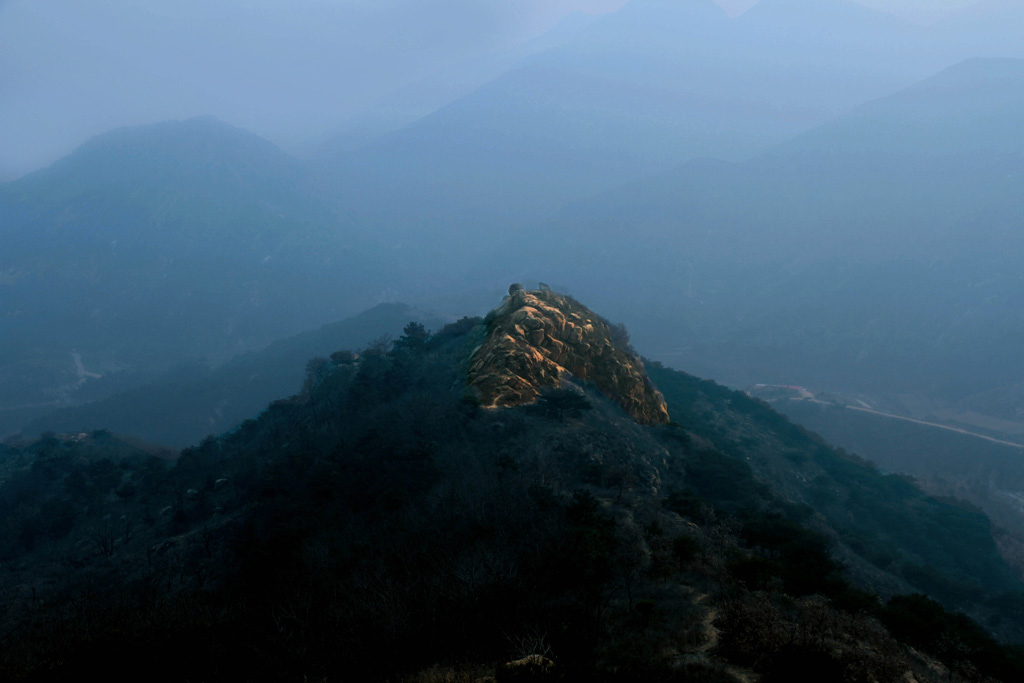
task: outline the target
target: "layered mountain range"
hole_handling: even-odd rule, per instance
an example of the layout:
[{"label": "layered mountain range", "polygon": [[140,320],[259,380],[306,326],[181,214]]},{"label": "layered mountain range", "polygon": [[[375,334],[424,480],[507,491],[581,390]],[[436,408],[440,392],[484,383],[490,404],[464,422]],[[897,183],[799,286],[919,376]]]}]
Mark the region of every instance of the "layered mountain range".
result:
[{"label": "layered mountain range", "polygon": [[962,57],[909,22],[841,0],[825,2],[766,0],[735,20],[711,1],[634,0],[615,13],[592,23],[561,47],[545,52],[424,118],[327,164],[333,189],[357,215],[371,217],[398,239],[431,247],[433,236],[458,237],[461,249],[480,244],[480,223],[507,230],[538,219],[564,204],[674,166],[696,156],[739,160],[828,120],[865,101],[904,88]]},{"label": "layered mountain range", "polygon": [[[764,0],[732,19],[711,0],[633,0],[611,15],[582,19],[490,61],[459,66],[404,88],[304,161],[257,136],[209,117],[119,129],[93,139],[54,165],[0,186],[0,679],[33,681],[146,673],[158,680],[579,681],[1022,681],[1022,653],[1004,644],[1024,639],[1024,472],[1017,464],[1024,427],[1024,231],[1024,67],[1020,3],[987,0],[925,28],[846,0]],[[820,430],[841,449],[725,383],[751,390]]]},{"label": "layered mountain range", "polygon": [[[306,163],[253,135],[208,118],[118,130],[95,139],[53,166],[0,187],[0,434],[88,433],[105,428],[176,448],[231,429],[301,383],[304,360],[399,331],[408,318],[435,329],[451,317],[392,306],[354,321],[336,322],[371,305],[401,298],[428,309],[484,313],[511,281],[549,280],[631,327],[636,344],[650,357],[735,386],[772,383],[858,393],[869,405],[903,417],[985,428],[991,438],[1016,440],[1024,426],[1019,350],[1024,339],[1019,231],[1024,145],[1024,69],[1011,40],[970,38],[991,33],[977,7],[959,23],[923,29],[847,3],[765,2],[734,20],[710,3],[637,0],[615,14],[582,25],[478,89],[366,145]],[[682,422],[670,401],[667,415],[640,362],[606,322],[586,309],[546,310],[571,300],[532,289],[511,299],[524,319],[497,324],[480,342],[472,384],[488,407],[540,401],[533,416],[576,414],[563,383],[590,382],[642,423]],[[977,469],[967,447],[930,491],[966,496],[992,513],[1018,512],[1017,485],[991,489],[991,475],[1016,469]],[[935,558],[917,548],[908,574],[876,584],[892,591],[946,585],[911,578]],[[937,473],[928,463],[893,456],[884,467],[921,476]],[[875,445],[844,435],[842,420],[820,428],[862,455]],[[783,498],[816,506],[792,476]],[[855,557],[858,529],[845,529],[844,557]],[[776,457],[757,474],[791,469]],[[865,575],[890,565],[880,550]],[[1014,27],[1013,4],[996,9]],[[599,362],[586,354],[607,347]]]},{"label": "layered mountain range", "polygon": [[[367,248],[367,237],[342,215],[329,210],[309,189],[309,172],[299,162],[258,137],[208,118],[116,131],[96,139],[52,167],[0,187],[0,289],[0,318],[5,326],[0,345],[0,406],[9,409],[24,405],[54,406],[75,398],[82,390],[103,389],[95,379],[105,378],[106,391],[126,387],[189,359],[218,361],[358,311],[386,297],[390,279],[380,250]],[[323,296],[341,290],[345,297]]]},{"label": "layered mountain range", "polygon": [[[654,357],[671,360],[741,387],[761,382],[866,392],[875,395],[910,394],[948,403],[1020,381],[1015,348],[1024,328],[1019,312],[1019,178],[1022,171],[1020,113],[1024,104],[1024,63],[1019,60],[978,60],[961,64],[896,95],[872,103],[744,163],[693,162],[669,173],[574,206],[537,230],[555,254],[572,249],[575,260],[526,255],[531,239],[510,241],[503,249],[510,278],[546,277],[579,283],[578,292],[604,301],[612,315],[634,321],[634,334]],[[596,270],[603,274],[599,282],[585,277]]]},{"label": "layered mountain range", "polygon": [[[1012,395],[1021,379],[1005,376],[1018,323],[999,312],[1012,303],[1020,83],[1015,59],[969,61],[899,93],[855,109],[864,100],[896,91],[968,55],[1012,55],[1014,45],[996,40],[982,49],[966,38],[970,26],[1013,25],[1012,5],[988,10],[1004,19],[920,27],[851,3],[766,0],[734,20],[712,3],[636,0],[615,13],[564,31],[486,85],[367,145],[311,164],[299,161],[257,137],[208,119],[121,130],[96,139],[53,167],[0,187],[0,311],[4,324],[0,420],[8,431],[49,410],[134,387],[183,361],[213,363],[397,297],[434,309],[469,307],[480,312],[508,280],[549,279],[566,284],[630,326],[649,353],[739,386],[758,381],[795,382],[892,394],[906,391],[992,406],[987,396]],[[934,382],[939,365],[956,371]]]}]

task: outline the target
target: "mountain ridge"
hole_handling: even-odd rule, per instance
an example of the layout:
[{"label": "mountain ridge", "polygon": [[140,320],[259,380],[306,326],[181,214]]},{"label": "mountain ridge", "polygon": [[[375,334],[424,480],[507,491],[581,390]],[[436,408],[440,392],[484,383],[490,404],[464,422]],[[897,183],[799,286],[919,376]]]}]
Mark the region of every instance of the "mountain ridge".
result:
[{"label": "mountain ridge", "polygon": [[[654,680],[792,680],[792,670],[835,681],[859,672],[881,681],[916,680],[937,683],[968,664],[993,679],[1015,680],[1021,665],[980,625],[911,590],[927,592],[1011,638],[1024,628],[1015,609],[1023,584],[998,557],[988,520],[974,509],[929,498],[910,485],[826,444],[748,396],[653,363],[647,368],[664,393],[676,423],[642,427],[592,384],[572,377],[572,409],[540,411],[528,405],[487,411],[473,398],[467,378],[468,361],[488,332],[485,320],[466,318],[431,335],[411,324],[393,346],[380,341],[357,354],[339,352],[312,365],[303,389],[226,434],[186,448],[174,465],[151,459],[102,432],[43,440],[0,451],[0,507],[11,533],[0,535],[0,592],[9,600],[0,631],[11,646],[0,651],[0,671],[15,678],[60,678],[71,672],[106,671],[116,676],[158,660],[162,679],[331,678],[356,670],[366,681],[423,681],[422,676],[481,677],[516,658],[543,653],[567,680],[649,681]],[[47,570],[59,551],[66,567],[58,577]],[[71,598],[77,610],[60,609]]]}]

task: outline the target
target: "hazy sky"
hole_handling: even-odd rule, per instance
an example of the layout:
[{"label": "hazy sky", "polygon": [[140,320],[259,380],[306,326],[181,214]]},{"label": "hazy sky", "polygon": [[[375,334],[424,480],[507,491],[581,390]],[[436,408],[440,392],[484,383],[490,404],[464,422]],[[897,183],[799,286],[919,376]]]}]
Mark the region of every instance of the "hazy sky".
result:
[{"label": "hazy sky", "polygon": [[321,132],[393,88],[453,62],[510,45],[541,32],[570,10],[606,11],[622,4],[623,0],[172,0],[0,0],[0,179],[50,161],[90,136],[119,125],[212,113],[232,123],[289,142]]},{"label": "hazy sky", "polygon": [[[8,179],[56,159],[87,138],[117,126],[210,114],[288,145],[320,134],[396,87],[449,65],[515,44],[546,30],[569,11],[606,12],[621,6],[626,0],[172,0],[0,0],[0,180]],[[906,13],[922,8],[963,4],[970,0],[859,0]],[[717,0],[734,13],[752,4],[751,0]]]}]

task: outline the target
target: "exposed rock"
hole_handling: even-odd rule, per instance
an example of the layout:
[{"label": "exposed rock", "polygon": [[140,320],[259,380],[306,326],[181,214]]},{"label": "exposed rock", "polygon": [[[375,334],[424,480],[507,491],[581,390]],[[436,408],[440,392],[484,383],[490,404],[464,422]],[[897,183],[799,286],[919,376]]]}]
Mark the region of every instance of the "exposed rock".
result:
[{"label": "exposed rock", "polygon": [[487,337],[470,361],[469,384],[479,395],[484,407],[505,407],[529,404],[536,401],[542,389],[558,387],[568,375],[591,382],[605,395],[620,404],[631,417],[642,424],[661,424],[669,421],[665,400],[649,380],[641,360],[630,349],[617,346],[607,322],[571,298],[548,290],[528,291],[512,287],[508,299],[488,316],[489,326]]},{"label": "exposed rock", "polygon": [[553,661],[541,655],[534,654],[523,658],[505,663],[498,669],[496,679],[498,683],[516,683],[532,681],[550,680],[555,666]]}]

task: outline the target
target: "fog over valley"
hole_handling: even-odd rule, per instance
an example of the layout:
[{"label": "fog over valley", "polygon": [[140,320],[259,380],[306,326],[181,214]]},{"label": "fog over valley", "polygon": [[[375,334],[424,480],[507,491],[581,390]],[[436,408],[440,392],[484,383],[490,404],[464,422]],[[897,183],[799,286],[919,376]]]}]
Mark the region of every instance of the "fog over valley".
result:
[{"label": "fog over valley", "polygon": [[0,561],[0,677],[37,682],[99,667],[125,643],[133,661],[167,661],[166,680],[570,681],[1019,680],[1024,670],[1024,44],[1024,3],[1013,0],[101,0],[0,1]]}]

